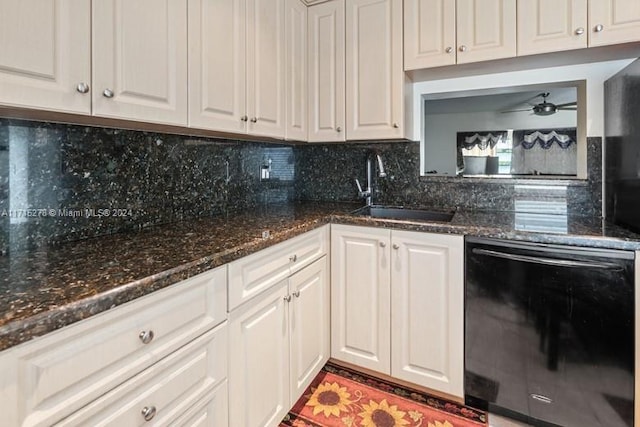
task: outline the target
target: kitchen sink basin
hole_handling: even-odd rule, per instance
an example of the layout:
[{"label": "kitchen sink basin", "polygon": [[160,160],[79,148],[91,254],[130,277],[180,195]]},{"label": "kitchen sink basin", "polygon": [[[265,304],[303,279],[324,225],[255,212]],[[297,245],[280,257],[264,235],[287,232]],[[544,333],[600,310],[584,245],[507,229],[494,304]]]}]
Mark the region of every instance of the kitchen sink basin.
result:
[{"label": "kitchen sink basin", "polygon": [[451,212],[435,211],[420,209],[416,209],[397,207],[375,206],[366,206],[354,212],[356,215],[369,216],[375,218],[379,218],[405,220],[415,220],[435,222],[450,222],[455,214]]}]

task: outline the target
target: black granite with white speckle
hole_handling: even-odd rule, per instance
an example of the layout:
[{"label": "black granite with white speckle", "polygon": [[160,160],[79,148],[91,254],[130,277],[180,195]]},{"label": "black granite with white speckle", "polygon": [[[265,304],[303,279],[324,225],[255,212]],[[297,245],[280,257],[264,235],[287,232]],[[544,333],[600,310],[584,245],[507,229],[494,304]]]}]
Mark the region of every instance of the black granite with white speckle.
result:
[{"label": "black granite with white speckle", "polygon": [[[602,222],[600,209],[601,139],[589,138],[589,180],[554,181],[419,177],[419,146],[414,142],[291,146],[196,138],[141,132],[0,119],[0,254],[0,325],[0,350],[14,346],[244,256],[327,223],[339,223],[441,233],[483,236],[548,243],[640,250],[640,236]],[[389,176],[377,180],[376,203],[457,210],[450,223],[374,219],[350,213],[364,203],[358,200],[354,178],[365,179],[365,160],[373,149],[382,155]],[[519,207],[540,205],[563,210],[567,215],[549,216],[549,212],[522,212]],[[270,180],[260,180],[260,168],[269,158],[273,159]],[[11,215],[17,210],[36,212],[32,217]],[[110,215],[97,216],[98,209],[110,209]],[[262,239],[264,229],[271,231],[270,239]],[[292,203],[296,199],[316,201]]]},{"label": "black granite with white speckle", "polygon": [[[293,200],[293,146],[198,138],[146,132],[0,119],[0,254],[42,244],[76,240],[194,218],[223,214],[275,202],[284,202]],[[271,159],[270,180],[260,180],[260,167]]]},{"label": "black granite with white speckle", "polygon": [[387,174],[385,178],[375,178],[374,203],[404,206],[433,206],[453,209],[478,210],[513,211],[517,209],[516,202],[532,195],[541,200],[540,187],[553,187],[551,198],[555,203],[563,199],[568,214],[602,217],[602,138],[588,138],[587,143],[588,180],[561,180],[455,177],[419,177],[419,142],[328,145],[313,145],[296,147],[296,200],[315,200],[358,201],[358,194],[355,177],[362,183],[366,182],[366,158],[373,152],[379,153],[383,159]]},{"label": "black granite with white speckle", "polygon": [[[334,223],[391,228],[416,231],[490,237],[537,242],[633,250],[640,250],[640,236],[589,217],[565,217],[566,227],[542,232],[523,231],[517,224],[526,224],[531,218],[519,219],[514,212],[499,212],[457,211],[450,223],[377,219],[352,214],[361,205],[350,203],[324,203],[306,202],[266,206],[239,214],[185,221],[107,236],[17,252],[0,259],[0,351],[122,304],[200,273],[232,261],[330,222]],[[263,230],[270,230],[270,238],[262,239]],[[539,225],[545,221],[544,216],[533,222]],[[547,216],[546,221],[557,219]]]}]

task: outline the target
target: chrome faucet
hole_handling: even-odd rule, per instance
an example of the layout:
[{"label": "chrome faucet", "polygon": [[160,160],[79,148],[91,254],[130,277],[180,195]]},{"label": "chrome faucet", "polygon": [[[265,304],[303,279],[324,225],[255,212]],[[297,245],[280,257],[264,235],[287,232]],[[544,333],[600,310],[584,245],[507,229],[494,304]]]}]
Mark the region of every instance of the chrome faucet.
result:
[{"label": "chrome faucet", "polygon": [[[373,205],[373,173],[374,167],[373,160],[371,154],[367,158],[366,166],[367,170],[367,186],[364,191],[357,177],[355,180],[359,191],[359,197],[364,198],[367,206]],[[378,177],[383,178],[387,176],[381,156],[377,153],[374,152],[373,155],[376,158],[378,167]]]}]

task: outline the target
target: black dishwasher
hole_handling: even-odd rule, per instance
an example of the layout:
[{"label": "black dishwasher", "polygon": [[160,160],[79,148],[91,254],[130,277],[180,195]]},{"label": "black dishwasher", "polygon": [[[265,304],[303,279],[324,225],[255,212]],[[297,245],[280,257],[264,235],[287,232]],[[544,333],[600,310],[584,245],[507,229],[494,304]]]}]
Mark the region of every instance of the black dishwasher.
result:
[{"label": "black dishwasher", "polygon": [[540,426],[613,427],[632,427],[634,390],[634,253],[628,251],[584,248],[467,237],[465,250],[465,402],[470,405]]}]

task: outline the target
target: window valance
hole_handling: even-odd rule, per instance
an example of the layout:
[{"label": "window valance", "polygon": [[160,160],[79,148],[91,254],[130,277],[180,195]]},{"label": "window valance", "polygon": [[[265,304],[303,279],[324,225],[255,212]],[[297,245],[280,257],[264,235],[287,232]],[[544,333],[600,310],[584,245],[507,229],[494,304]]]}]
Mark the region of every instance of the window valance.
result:
[{"label": "window valance", "polygon": [[567,149],[572,145],[576,143],[576,128],[560,128],[558,129],[546,129],[524,130],[516,130],[513,134],[513,146],[516,147],[521,146],[522,149],[528,150],[534,148],[536,145],[545,150],[551,148],[553,144],[557,144],[561,149]]}]

